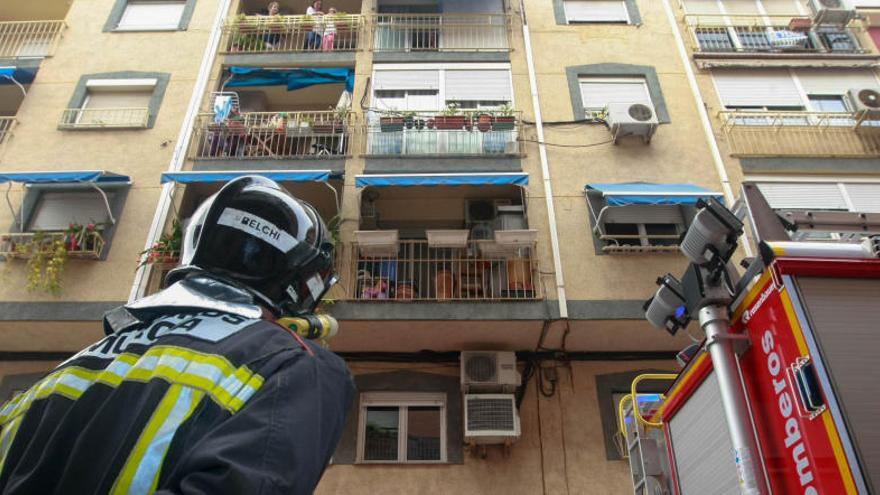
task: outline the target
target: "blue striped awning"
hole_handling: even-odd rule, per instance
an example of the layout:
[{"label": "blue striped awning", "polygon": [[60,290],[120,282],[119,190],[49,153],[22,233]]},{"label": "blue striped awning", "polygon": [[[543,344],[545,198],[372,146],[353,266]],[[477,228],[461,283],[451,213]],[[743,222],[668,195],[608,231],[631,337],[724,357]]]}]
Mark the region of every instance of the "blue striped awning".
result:
[{"label": "blue striped awning", "polygon": [[308,170],[306,171],[222,171],[200,172],[196,171],[167,173],[163,173],[161,177],[161,183],[175,182],[181,184],[227,182],[233,179],[244,176],[260,176],[280,182],[328,182],[331,177],[331,170]]},{"label": "blue striped awning", "polygon": [[607,206],[647,205],[693,205],[701,198],[713,197],[723,202],[723,193],[713,192],[702,187],[690,184],[621,183],[594,183],[584,186],[587,191],[599,191],[605,199]]},{"label": "blue striped awning", "polygon": [[528,173],[464,173],[462,174],[404,174],[360,175],[356,176],[356,187],[361,188],[371,186],[377,187],[396,186],[454,186],[477,185],[507,185],[524,186],[528,185]]},{"label": "blue striped awning", "polygon": [[25,183],[47,184],[58,183],[83,183],[87,182],[106,183],[123,183],[130,182],[130,177],[123,175],[115,174],[97,170],[88,170],[84,171],[45,171],[23,172],[0,172],[0,183],[12,182]]}]

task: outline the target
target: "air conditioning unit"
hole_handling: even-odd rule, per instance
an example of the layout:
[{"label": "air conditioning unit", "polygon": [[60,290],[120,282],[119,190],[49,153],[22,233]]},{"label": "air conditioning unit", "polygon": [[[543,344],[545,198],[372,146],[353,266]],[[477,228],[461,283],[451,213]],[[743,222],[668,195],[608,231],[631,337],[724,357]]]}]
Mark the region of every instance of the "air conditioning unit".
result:
[{"label": "air conditioning unit", "polygon": [[854,88],[847,91],[847,95],[850,105],[859,120],[880,120],[880,89],[870,88]]},{"label": "air conditioning unit", "polygon": [[854,9],[848,4],[847,0],[807,0],[807,3],[813,16],[813,22],[818,25],[834,25],[843,26],[849,23],[854,18],[856,13]]},{"label": "air conditioning unit", "polygon": [[477,444],[503,444],[517,440],[521,435],[520,423],[514,394],[465,394],[464,398],[465,404],[464,410],[465,436],[465,442]]},{"label": "air conditioning unit", "polygon": [[497,216],[497,211],[495,203],[493,200],[478,199],[476,200],[465,200],[465,219],[467,224],[474,224],[478,222],[493,222]]},{"label": "air conditioning unit", "polygon": [[642,103],[612,103],[607,106],[606,120],[610,128],[615,144],[622,138],[628,136],[640,136],[645,144],[649,143],[658,126],[658,122],[653,105]]},{"label": "air conditioning unit", "polygon": [[516,357],[514,352],[483,351],[463,351],[461,355],[461,383],[463,391],[467,393],[474,392],[502,392],[509,393],[514,392],[521,382],[521,378],[516,366]]}]

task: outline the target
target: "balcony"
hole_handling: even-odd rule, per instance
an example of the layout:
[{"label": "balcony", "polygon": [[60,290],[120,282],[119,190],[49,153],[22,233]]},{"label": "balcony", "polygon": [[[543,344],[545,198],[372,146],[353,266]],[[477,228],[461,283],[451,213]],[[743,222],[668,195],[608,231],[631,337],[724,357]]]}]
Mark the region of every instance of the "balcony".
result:
[{"label": "balcony", "polygon": [[55,251],[54,246],[56,242],[62,242],[66,249],[66,258],[98,260],[104,248],[105,242],[100,232],[96,231],[82,234],[82,243],[73,242],[69,232],[44,232],[10,233],[0,236],[0,257],[28,259],[36,255],[45,256],[51,256]]},{"label": "balcony", "polygon": [[376,14],[371,19],[373,46],[374,52],[506,52],[510,50],[509,34],[510,18],[505,14]]},{"label": "balcony", "polygon": [[[223,39],[221,43],[221,52],[229,54],[310,52],[353,52],[359,48],[359,39],[364,23],[361,15],[331,15],[311,17],[302,15],[266,16],[242,15],[227,21],[223,29]],[[322,42],[322,36],[315,34],[328,33],[330,29],[336,30],[332,43]]]},{"label": "balcony", "polygon": [[44,58],[52,55],[59,40],[61,33],[65,26],[64,20],[38,20],[36,21],[22,21],[0,22],[0,59],[7,58]]},{"label": "balcony", "polygon": [[461,248],[433,247],[429,240],[404,240],[397,243],[395,252],[382,256],[375,256],[376,251],[364,249],[364,245],[351,243],[352,257],[349,279],[355,281],[354,291],[349,297],[361,301],[508,301],[541,299],[541,294],[534,245],[504,249],[495,241],[488,240],[466,241]]},{"label": "balcony", "polygon": [[8,138],[12,136],[12,130],[16,123],[15,117],[0,116],[0,147],[4,144]]},{"label": "balcony", "polygon": [[[800,58],[845,59],[850,64],[860,60],[869,65],[878,57],[860,43],[857,28],[814,24],[810,18],[790,15],[737,15],[696,14],[683,16],[690,35],[690,42],[697,64],[702,68],[733,65],[732,59],[796,59]],[[718,60],[727,58],[727,63]]]},{"label": "balcony", "polygon": [[830,112],[765,112],[721,111],[719,117],[733,156],[740,157],[875,157],[880,155],[880,123],[850,113]]},{"label": "balcony", "polygon": [[130,108],[74,108],[65,110],[58,125],[59,129],[129,129],[146,128],[148,124],[150,115],[149,109],[145,107],[132,107]]},{"label": "balcony", "polygon": [[373,156],[500,156],[521,154],[521,146],[518,138],[521,134],[521,112],[468,110],[451,115],[447,112],[389,112],[373,114],[367,127],[368,147],[367,154]]},{"label": "balcony", "polygon": [[228,120],[215,121],[214,114],[201,114],[197,120],[191,152],[194,159],[271,159],[343,157],[349,154],[350,143],[349,138],[354,116],[347,112],[329,111],[307,112],[244,112]]}]

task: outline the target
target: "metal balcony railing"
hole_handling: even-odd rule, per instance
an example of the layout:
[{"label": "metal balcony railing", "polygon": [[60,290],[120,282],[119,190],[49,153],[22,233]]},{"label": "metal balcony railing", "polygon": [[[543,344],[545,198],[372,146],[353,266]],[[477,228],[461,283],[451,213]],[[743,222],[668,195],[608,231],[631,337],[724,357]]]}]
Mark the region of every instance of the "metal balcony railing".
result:
[{"label": "metal balcony railing", "polygon": [[0,58],[40,58],[47,57],[53,54],[65,25],[64,21],[58,20],[48,20],[44,21],[22,21],[0,22]]},{"label": "metal balcony railing", "polygon": [[15,117],[0,117],[0,145],[3,145],[6,141],[12,134],[12,130],[16,123]]},{"label": "metal balcony railing", "polygon": [[223,38],[220,51],[226,53],[316,52],[343,51],[354,51],[358,49],[360,36],[364,23],[361,15],[328,15],[321,16],[247,16],[241,15],[227,21],[223,29]]},{"label": "metal balcony railing", "polygon": [[733,156],[744,157],[792,156],[805,157],[853,157],[880,156],[880,121],[870,121],[851,113],[721,111],[719,116]]},{"label": "metal balcony railing", "polygon": [[99,231],[85,233],[81,244],[72,244],[70,238],[71,234],[66,232],[43,232],[9,233],[0,235],[0,257],[28,259],[36,254],[49,255],[54,252],[54,246],[57,241],[64,243],[67,258],[99,260],[106,243]]},{"label": "metal balcony railing", "polygon": [[393,113],[371,116],[367,129],[368,139],[367,155],[440,155],[513,155],[520,154],[521,148],[518,138],[521,134],[521,112],[507,112],[503,115],[486,111],[465,111],[455,115],[444,115],[440,112],[415,112]]},{"label": "metal balcony railing", "polygon": [[197,119],[190,155],[196,159],[220,159],[224,158],[247,159],[279,159],[299,157],[322,157],[343,156],[349,154],[350,134],[355,116],[334,111],[315,112],[253,112],[240,114],[240,119],[215,122],[213,114],[201,114]]},{"label": "metal balcony railing", "polygon": [[680,235],[668,235],[658,234],[636,235],[603,234],[598,237],[603,242],[602,251],[608,253],[675,253],[680,251],[679,244]]},{"label": "metal balcony railing", "polygon": [[373,50],[379,52],[416,52],[420,51],[453,52],[510,51],[510,17],[505,14],[377,14],[372,17]]},{"label": "metal balcony railing", "polygon": [[354,286],[350,296],[354,300],[375,301],[387,300],[404,301],[493,301],[536,300],[542,297],[534,246],[518,248],[506,254],[501,254],[491,248],[497,245],[492,241],[469,241],[466,248],[435,248],[428,245],[426,240],[400,241],[397,255],[386,257],[366,257],[361,255],[356,242],[351,244],[352,252],[350,274]]},{"label": "metal balcony railing", "polygon": [[80,108],[66,109],[63,113],[58,128],[65,129],[129,128],[144,128],[148,125],[150,114],[149,109],[145,107],[133,107],[129,108]]},{"label": "metal balcony railing", "polygon": [[734,15],[700,14],[684,16],[691,38],[692,47],[695,53],[708,54],[741,53],[818,53],[857,54],[869,52],[861,46],[855,29],[848,27],[822,26],[814,26],[809,18],[789,15]]}]

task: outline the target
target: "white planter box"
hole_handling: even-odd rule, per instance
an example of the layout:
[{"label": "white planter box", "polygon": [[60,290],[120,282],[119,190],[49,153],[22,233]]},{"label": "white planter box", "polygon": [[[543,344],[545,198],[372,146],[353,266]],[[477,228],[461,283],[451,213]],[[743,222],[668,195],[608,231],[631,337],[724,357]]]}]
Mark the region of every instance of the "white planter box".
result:
[{"label": "white planter box", "polygon": [[355,238],[362,256],[371,257],[396,257],[399,249],[399,230],[376,230],[374,231],[354,231]]},{"label": "white planter box", "polygon": [[501,245],[521,247],[532,246],[536,242],[537,236],[537,230],[531,229],[526,230],[496,230],[494,234],[496,242]]},{"label": "white planter box", "polygon": [[426,233],[428,245],[431,247],[440,248],[466,248],[469,232],[468,230],[427,230]]},{"label": "white planter box", "polygon": [[479,243],[480,253],[481,256],[486,259],[507,259],[519,257],[519,248],[515,246],[504,245],[491,241]]}]

